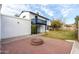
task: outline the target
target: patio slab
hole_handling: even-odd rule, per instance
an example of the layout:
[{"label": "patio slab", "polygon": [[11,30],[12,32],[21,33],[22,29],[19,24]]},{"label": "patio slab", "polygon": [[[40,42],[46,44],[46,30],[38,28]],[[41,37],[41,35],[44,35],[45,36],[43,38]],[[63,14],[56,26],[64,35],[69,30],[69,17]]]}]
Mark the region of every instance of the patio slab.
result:
[{"label": "patio slab", "polygon": [[[11,41],[13,42],[7,41],[6,43],[2,43],[2,48],[1,46],[2,53],[13,54],[70,54],[72,47],[73,43],[71,42],[63,41],[65,40],[53,39],[41,36],[33,36],[31,37],[27,37],[21,38],[19,41],[19,38],[16,38],[18,40]],[[43,40],[44,42],[44,44],[37,46],[35,46],[31,45],[31,39],[33,38],[37,38],[38,39],[39,38]],[[15,39],[15,38],[14,38],[14,39]]]}]

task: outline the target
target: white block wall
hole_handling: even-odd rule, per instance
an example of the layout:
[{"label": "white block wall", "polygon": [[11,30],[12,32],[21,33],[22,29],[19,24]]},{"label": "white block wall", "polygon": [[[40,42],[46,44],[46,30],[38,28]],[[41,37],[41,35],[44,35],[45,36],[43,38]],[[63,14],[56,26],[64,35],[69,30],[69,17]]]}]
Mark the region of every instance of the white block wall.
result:
[{"label": "white block wall", "polygon": [[0,42],[1,40],[1,13],[0,15]]},{"label": "white block wall", "polygon": [[32,34],[31,33],[31,20],[24,19],[20,18],[13,17],[4,15],[1,15],[1,21],[2,19],[1,24],[1,29],[2,35],[1,33],[1,38],[7,38],[19,36]]}]

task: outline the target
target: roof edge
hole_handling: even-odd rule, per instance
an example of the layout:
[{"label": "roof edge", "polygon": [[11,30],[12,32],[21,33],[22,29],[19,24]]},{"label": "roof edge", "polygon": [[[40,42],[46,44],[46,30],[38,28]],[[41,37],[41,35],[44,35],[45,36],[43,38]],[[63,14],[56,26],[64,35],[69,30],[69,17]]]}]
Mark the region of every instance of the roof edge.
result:
[{"label": "roof edge", "polygon": [[49,20],[49,19],[45,17],[35,13],[30,11],[22,11],[19,16],[24,12],[29,12],[35,15],[37,15],[47,20]]}]

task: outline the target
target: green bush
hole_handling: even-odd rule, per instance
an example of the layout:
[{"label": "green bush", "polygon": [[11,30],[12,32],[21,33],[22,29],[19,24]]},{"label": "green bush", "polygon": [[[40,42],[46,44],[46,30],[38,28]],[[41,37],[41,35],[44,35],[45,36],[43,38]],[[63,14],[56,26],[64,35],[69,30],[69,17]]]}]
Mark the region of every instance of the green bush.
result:
[{"label": "green bush", "polygon": [[36,25],[32,24],[31,31],[32,34],[36,34]]}]

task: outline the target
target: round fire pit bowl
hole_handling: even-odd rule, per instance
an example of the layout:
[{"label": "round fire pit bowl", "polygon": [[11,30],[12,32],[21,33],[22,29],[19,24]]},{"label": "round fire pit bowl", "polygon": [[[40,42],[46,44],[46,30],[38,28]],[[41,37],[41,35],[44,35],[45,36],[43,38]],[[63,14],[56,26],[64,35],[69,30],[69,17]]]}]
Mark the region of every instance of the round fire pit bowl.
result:
[{"label": "round fire pit bowl", "polygon": [[31,41],[31,45],[38,46],[38,45],[42,45],[44,43],[42,39],[38,38],[32,38]]}]

